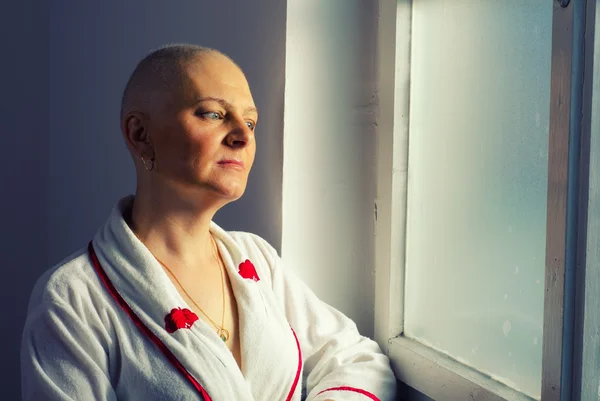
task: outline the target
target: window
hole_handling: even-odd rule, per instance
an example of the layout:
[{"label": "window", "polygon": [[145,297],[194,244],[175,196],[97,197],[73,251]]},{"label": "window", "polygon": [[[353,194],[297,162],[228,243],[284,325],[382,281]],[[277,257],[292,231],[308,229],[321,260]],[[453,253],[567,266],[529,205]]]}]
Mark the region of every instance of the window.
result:
[{"label": "window", "polygon": [[376,338],[387,347],[399,379],[435,400],[461,400],[478,393],[478,399],[511,400],[591,400],[598,397],[600,362],[598,303],[600,292],[597,249],[600,216],[597,204],[594,142],[600,137],[599,40],[594,41],[596,1],[581,1],[562,6],[559,1],[535,0],[508,2],[462,0],[381,0],[379,41],[380,107],[376,241]]}]

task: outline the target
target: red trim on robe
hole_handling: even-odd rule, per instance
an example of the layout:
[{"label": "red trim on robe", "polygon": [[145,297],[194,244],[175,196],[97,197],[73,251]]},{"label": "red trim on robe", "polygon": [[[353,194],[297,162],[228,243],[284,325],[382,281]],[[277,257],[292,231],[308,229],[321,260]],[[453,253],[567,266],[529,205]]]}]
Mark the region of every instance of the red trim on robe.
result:
[{"label": "red trim on robe", "polygon": [[345,386],[341,386],[343,387],[339,387],[329,388],[322,391],[317,394],[318,395],[328,391],[347,391],[359,393],[366,396],[367,397],[374,401],[380,401],[378,397],[377,397],[373,394],[367,391],[361,389]]},{"label": "red trim on robe", "polygon": [[132,320],[137,327],[156,345],[163,354],[175,367],[192,385],[202,396],[205,401],[211,401],[210,396],[200,384],[186,369],[172,352],[168,348],[142,321],[135,313],[121,296],[112,283],[100,264],[91,241],[88,246],[89,254],[94,267],[100,279],[110,294],[124,311]]},{"label": "red trim on robe", "polygon": [[295,392],[298,383],[300,378],[300,376],[302,369],[302,355],[300,346],[299,341],[295,332],[292,327],[292,329],[291,329],[295,339],[298,351],[298,365],[296,375],[293,383],[289,393],[286,399],[286,401],[290,401],[292,398]]}]

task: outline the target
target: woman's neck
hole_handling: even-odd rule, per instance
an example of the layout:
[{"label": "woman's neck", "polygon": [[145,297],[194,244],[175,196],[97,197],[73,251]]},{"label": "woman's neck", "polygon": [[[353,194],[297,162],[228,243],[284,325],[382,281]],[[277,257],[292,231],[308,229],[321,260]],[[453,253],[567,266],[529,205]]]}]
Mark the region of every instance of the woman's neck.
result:
[{"label": "woman's neck", "polygon": [[209,264],[215,255],[210,231],[210,225],[215,211],[187,203],[180,198],[156,195],[150,196],[138,192],[134,200],[128,222],[133,231],[157,259],[176,270],[187,269],[192,269]]}]

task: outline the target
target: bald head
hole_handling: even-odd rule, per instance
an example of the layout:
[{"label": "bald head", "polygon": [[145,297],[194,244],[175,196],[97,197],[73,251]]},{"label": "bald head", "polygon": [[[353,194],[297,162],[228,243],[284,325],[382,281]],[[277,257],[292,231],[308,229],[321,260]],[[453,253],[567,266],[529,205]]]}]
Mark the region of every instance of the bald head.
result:
[{"label": "bald head", "polygon": [[167,45],[152,52],[139,62],[131,76],[124,90],[121,107],[121,120],[131,111],[149,111],[153,103],[161,102],[170,95],[179,94],[184,89],[186,82],[186,67],[189,63],[210,55],[217,54],[232,60],[217,50],[200,46],[187,44]]}]

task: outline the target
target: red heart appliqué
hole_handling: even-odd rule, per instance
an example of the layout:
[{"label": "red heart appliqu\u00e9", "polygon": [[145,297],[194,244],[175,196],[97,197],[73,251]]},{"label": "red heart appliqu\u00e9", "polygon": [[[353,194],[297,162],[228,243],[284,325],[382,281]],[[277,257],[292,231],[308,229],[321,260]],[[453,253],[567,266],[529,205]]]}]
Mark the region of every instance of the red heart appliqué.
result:
[{"label": "red heart appliqu\u00e9", "polygon": [[239,273],[243,278],[247,279],[251,279],[255,281],[256,282],[260,280],[260,279],[257,274],[256,270],[253,264],[248,260],[246,260],[242,263],[240,263],[239,268]]},{"label": "red heart appliqu\u00e9", "polygon": [[186,308],[178,308],[171,309],[171,312],[165,316],[165,328],[168,333],[172,333],[181,328],[190,329],[194,322],[198,320],[198,316],[193,312]]}]

